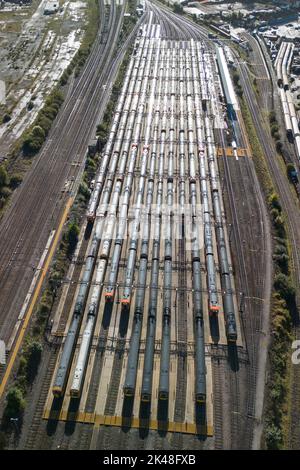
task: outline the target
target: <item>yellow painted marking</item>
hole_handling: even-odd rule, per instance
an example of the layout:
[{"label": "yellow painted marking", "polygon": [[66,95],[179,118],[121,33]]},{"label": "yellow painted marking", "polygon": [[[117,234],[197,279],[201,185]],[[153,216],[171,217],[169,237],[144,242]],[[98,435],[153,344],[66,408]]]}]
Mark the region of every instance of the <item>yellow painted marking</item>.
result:
[{"label": "yellow painted marking", "polygon": [[[247,155],[247,149],[239,148],[237,148],[238,157],[246,157]],[[234,156],[232,147],[227,147],[226,149],[225,147],[225,152],[227,157],[232,157]],[[224,149],[223,148],[219,147],[217,151],[217,155],[218,157],[222,157],[224,153]]]},{"label": "yellow painted marking", "polygon": [[252,155],[251,150],[250,142],[249,141],[247,132],[242,114],[240,110],[238,112],[238,119],[240,124],[241,130],[242,130],[246,145],[246,150],[249,157]]},{"label": "yellow painted marking", "polygon": [[25,316],[23,324],[10,357],[3,379],[0,386],[0,398],[2,397],[13,367],[18,353],[20,349],[26,330],[33,312],[34,308],[42,287],[43,283],[51,262],[60,237],[61,232],[64,224],[66,220],[71,206],[73,202],[73,198],[70,198],[67,203],[62,217],[58,228],[47,257],[43,267],[41,271],[41,275],[38,282],[31,301],[29,307]]},{"label": "yellow painted marking", "polygon": [[[164,430],[167,432],[174,432],[188,434],[202,434],[212,438],[213,434],[213,426],[209,425],[205,426],[194,423],[164,422],[153,420],[142,419],[131,417],[127,417],[104,415],[100,415],[92,413],[84,413],[80,412],[76,413],[69,413],[62,411],[59,416],[59,420],[64,421],[73,421],[90,424],[93,424],[98,427],[102,425],[107,426],[114,426],[118,427],[125,426],[135,428],[148,428],[151,430]],[[46,409],[43,414],[43,419],[57,419],[57,413],[51,410]]]}]

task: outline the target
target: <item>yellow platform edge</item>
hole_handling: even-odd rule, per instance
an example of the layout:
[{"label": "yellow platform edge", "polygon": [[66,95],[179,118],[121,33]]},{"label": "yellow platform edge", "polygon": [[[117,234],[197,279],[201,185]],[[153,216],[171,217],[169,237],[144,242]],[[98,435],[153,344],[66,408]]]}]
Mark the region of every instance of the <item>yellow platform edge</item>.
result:
[{"label": "yellow platform edge", "polygon": [[59,412],[47,409],[46,408],[43,414],[43,419],[47,420],[70,421],[75,421],[80,423],[95,424],[99,426],[104,426],[129,427],[137,429],[140,428],[147,428],[151,430],[157,430],[166,432],[170,432],[188,434],[200,434],[209,437],[213,437],[213,426],[209,425],[205,426],[194,423],[162,422],[155,420],[144,420],[137,418],[127,418],[119,416],[99,415],[93,413],[77,412],[67,412],[63,410]]}]

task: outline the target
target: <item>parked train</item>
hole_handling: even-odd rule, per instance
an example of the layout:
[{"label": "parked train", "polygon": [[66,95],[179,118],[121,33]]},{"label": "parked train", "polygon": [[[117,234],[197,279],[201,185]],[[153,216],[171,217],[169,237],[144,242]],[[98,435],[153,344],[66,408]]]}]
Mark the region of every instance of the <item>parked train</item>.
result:
[{"label": "parked train", "polygon": [[[99,198],[104,182],[104,175],[109,162],[108,178],[106,180],[106,187],[102,194],[102,199],[96,214],[97,206],[96,204],[93,210],[95,215],[96,225],[91,245],[85,262],[85,266],[79,290],[76,298],[75,305],[70,325],[59,362],[53,385],[52,392],[55,397],[61,397],[64,393],[69,374],[81,323],[85,308],[90,285],[93,275],[102,237],[103,237],[104,222],[112,188],[113,177],[110,178],[109,175],[115,175],[117,164],[121,153],[115,151],[111,158],[109,158],[113,148],[112,143],[107,147],[111,150],[106,155],[107,164],[102,161],[98,181]],[[143,39],[138,56],[132,57],[126,74],[121,93],[119,104],[123,102],[125,114],[125,118],[124,127],[126,123],[128,111],[132,100],[135,85],[140,86],[143,74],[144,68],[141,64],[143,49],[147,39]],[[120,169],[124,174],[126,163],[126,154],[121,157]],[[116,207],[117,203],[116,190],[113,196],[113,202],[110,206],[110,212]],[[92,335],[92,331],[89,326],[89,341],[85,341],[87,351],[89,347]],[[76,372],[81,369],[83,375],[85,370],[85,365],[79,366]],[[86,362],[87,354],[82,352],[80,355]],[[116,112],[117,116],[121,113],[118,105]],[[110,232],[109,244],[113,235]],[[80,393],[73,390],[73,394]],[[92,323],[91,318],[87,319]]]},{"label": "parked train", "polygon": [[[210,115],[211,111],[209,101],[212,93],[202,46],[191,40],[190,50],[181,48],[172,52],[157,41],[155,49],[147,37],[142,36],[130,61],[95,185],[87,215],[88,220],[95,222],[92,241],[87,256],[70,326],[62,351],[52,389],[53,395],[58,397],[63,395],[70,371],[79,331],[83,331],[69,393],[75,398],[80,398],[106,273],[108,279],[104,294],[107,303],[114,299],[131,195],[134,182],[134,175],[143,129],[144,134],[139,161],[140,174],[135,199],[134,220],[128,243],[128,256],[126,261],[124,286],[121,292],[122,309],[128,309],[131,305],[137,253],[139,257],[133,319],[127,365],[123,388],[125,397],[133,397],[135,393],[140,343],[144,310],[148,262],[151,256],[151,274],[141,392],[141,400],[148,403],[152,400],[153,370],[155,356],[160,266],[162,262],[164,274],[162,314],[162,331],[158,393],[159,400],[168,400],[170,392],[170,362],[171,324],[173,312],[172,300],[173,240],[172,236],[174,195],[175,141],[178,140],[178,201],[182,217],[181,222],[184,233],[186,199],[189,198],[192,217],[192,245],[191,256],[195,353],[195,401],[200,404],[206,403],[206,376],[203,307],[203,277],[201,269],[197,204],[197,185],[199,180],[203,210],[206,281],[208,288],[208,309],[211,316],[220,312],[221,294],[219,299],[217,284],[217,263],[219,264],[226,329],[228,342],[236,343],[237,333],[230,269],[222,217],[215,149]],[[166,196],[167,216],[167,230],[162,244],[162,215],[164,196]],[[163,96],[163,106],[154,105],[156,95]],[[148,116],[144,130],[143,125],[146,102],[148,97]],[[215,231],[218,253],[217,257],[213,245],[213,231]],[[179,127],[176,132],[177,101],[179,101]],[[146,196],[146,212],[142,213],[143,196]],[[154,198],[156,205],[155,215],[150,217]],[[164,177],[166,162],[168,167],[166,187]],[[176,74],[176,62],[179,62],[179,80]],[[90,286],[96,272],[95,281],[89,296]],[[138,251],[140,229],[143,233]],[[85,324],[80,327],[86,310]],[[187,192],[186,174],[189,175]],[[199,175],[195,169],[198,161]],[[153,229],[153,240],[149,238]]]}]

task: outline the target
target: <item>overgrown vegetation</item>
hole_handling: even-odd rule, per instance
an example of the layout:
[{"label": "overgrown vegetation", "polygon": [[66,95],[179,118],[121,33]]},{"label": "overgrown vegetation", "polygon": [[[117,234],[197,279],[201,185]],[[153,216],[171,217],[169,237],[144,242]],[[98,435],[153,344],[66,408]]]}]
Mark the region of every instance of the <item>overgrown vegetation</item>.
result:
[{"label": "overgrown vegetation", "polygon": [[234,70],[233,75],[233,81],[235,86],[236,92],[239,97],[242,97],[243,95],[243,91],[242,87],[240,83],[240,76],[237,70]]},{"label": "overgrown vegetation", "polygon": [[74,70],[75,77],[78,76],[88,57],[90,53],[93,44],[96,37],[99,25],[99,11],[98,4],[97,0],[88,0],[88,10],[87,19],[84,36],[83,40],[80,47],[71,62],[62,75],[59,84],[63,86],[67,84],[69,78]]},{"label": "overgrown vegetation", "polygon": [[179,3],[174,3],[173,7],[173,11],[178,14],[183,14],[183,6]]},{"label": "overgrown vegetation", "polygon": [[14,181],[11,182],[8,175],[5,165],[1,165],[0,168],[0,209],[4,207],[5,203],[9,196],[10,196],[12,187],[11,185],[14,184]]},{"label": "overgrown vegetation", "polygon": [[[100,154],[87,155],[85,168],[75,201],[69,215],[69,219],[54,260],[52,263],[46,284],[38,304],[35,309],[29,330],[25,338],[19,361],[19,366],[6,396],[6,404],[3,416],[4,429],[5,433],[0,433],[0,449],[6,446],[6,434],[14,429],[11,419],[18,419],[18,426],[19,430],[22,423],[22,417],[26,404],[26,397],[36,376],[42,355],[42,345],[47,331],[50,326],[49,319],[64,280],[78,241],[80,220],[84,217],[90,195],[91,182],[94,178],[99,164]],[[119,95],[131,52],[128,51],[121,65],[103,121],[99,128],[103,129],[103,146],[105,140],[114,107]],[[4,172],[3,182],[8,183]]]},{"label": "overgrown vegetation", "polygon": [[[264,438],[266,447],[270,449],[281,449],[284,441],[284,421],[287,409],[288,375],[288,363],[292,330],[292,316],[295,303],[295,289],[291,278],[289,246],[285,219],[279,199],[274,188],[262,148],[257,136],[250,112],[244,98],[240,98],[241,108],[248,134],[256,169],[264,191],[269,208],[273,230],[274,247],[273,251],[274,269],[274,274],[271,317],[271,342],[269,352],[270,373],[267,389],[267,403]],[[270,122],[275,123],[274,116],[270,114]]]},{"label": "overgrown vegetation", "polygon": [[125,16],[123,22],[122,28],[119,36],[117,46],[120,46],[127,38],[133,29],[137,21],[136,10],[137,5],[137,1],[135,0],[128,0],[126,8],[126,13],[130,16]]},{"label": "overgrown vegetation", "polygon": [[[96,36],[99,24],[99,12],[97,0],[88,0],[87,20],[83,39],[80,47],[70,64],[61,78],[59,84],[55,87],[47,98],[43,107],[34,122],[22,135],[16,142],[14,147],[11,153],[8,157],[8,161],[6,165],[6,170],[9,176],[9,185],[5,185],[0,191],[0,210],[3,209],[11,193],[22,181],[24,175],[30,166],[31,158],[38,153],[46,139],[53,123],[64,100],[64,95],[61,87],[66,84],[68,78],[75,69],[75,76],[77,76],[87,59]],[[34,106],[34,95],[28,105],[28,113]],[[6,112],[3,117],[3,122],[8,122],[11,116]],[[22,154],[25,158],[19,159]]]},{"label": "overgrown vegetation", "polygon": [[27,392],[27,388],[31,385],[36,375],[41,358],[42,350],[42,344],[33,337],[28,336],[24,344],[19,361],[19,366],[14,384],[9,389],[6,395],[6,403],[3,415],[3,425],[4,429],[11,427],[14,420],[18,420],[19,424],[21,424],[22,418],[26,403],[25,398]]},{"label": "overgrown vegetation", "polygon": [[271,132],[271,134],[276,144],[276,149],[278,153],[282,153],[283,145],[281,138],[281,135],[279,131],[279,126],[276,115],[275,111],[271,111],[269,114],[269,120]]},{"label": "overgrown vegetation", "polygon": [[63,103],[64,99],[62,92],[58,89],[55,89],[46,100],[45,104],[39,113],[33,124],[27,133],[25,134],[22,147],[24,155],[31,156],[35,154],[39,151],[43,144],[51,128],[53,122],[57,115],[62,103]]},{"label": "overgrown vegetation", "polygon": [[95,176],[96,169],[99,163],[99,154],[88,156],[85,169],[80,186],[69,216],[69,222],[64,232],[58,249],[50,270],[47,282],[38,304],[35,309],[32,322],[30,329],[25,338],[23,347],[20,354],[18,369],[15,374],[13,382],[6,395],[6,400],[2,423],[2,428],[5,433],[0,433],[0,449],[5,447],[5,434],[15,430],[17,425],[18,433],[21,427],[23,414],[26,404],[26,397],[37,374],[42,355],[42,348],[45,332],[49,323],[49,318],[53,309],[59,290],[62,285],[69,265],[72,259],[78,240],[80,219],[84,216],[89,198],[90,194],[89,186],[91,181]]}]

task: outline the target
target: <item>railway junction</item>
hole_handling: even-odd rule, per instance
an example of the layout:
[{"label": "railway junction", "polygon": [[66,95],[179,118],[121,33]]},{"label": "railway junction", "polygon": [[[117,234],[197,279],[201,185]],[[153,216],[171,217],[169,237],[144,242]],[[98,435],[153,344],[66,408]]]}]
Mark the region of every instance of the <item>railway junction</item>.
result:
[{"label": "railway junction", "polygon": [[228,72],[223,48],[207,40],[207,33],[186,19],[182,18],[148,1],[146,11],[134,33],[134,45],[106,144],[103,150],[85,221],[82,225],[77,248],[51,319],[51,328],[31,405],[25,417],[27,432],[22,435],[19,445],[24,448],[175,448],[251,448],[256,414],[256,382],[260,367],[257,351],[261,336],[265,334],[263,317],[268,307],[263,300],[268,292],[270,249],[264,235],[268,229],[266,211],[255,173],[247,135],[232,85],[223,82]]}]

